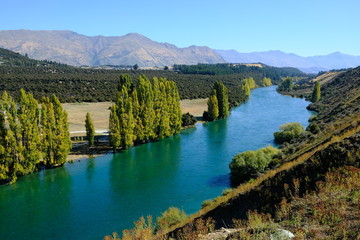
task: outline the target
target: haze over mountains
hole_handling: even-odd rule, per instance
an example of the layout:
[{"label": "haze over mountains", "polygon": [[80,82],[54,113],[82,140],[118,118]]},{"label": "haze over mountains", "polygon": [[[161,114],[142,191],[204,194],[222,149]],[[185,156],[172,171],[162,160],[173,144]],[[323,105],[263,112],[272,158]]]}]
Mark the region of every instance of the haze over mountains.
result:
[{"label": "haze over mountains", "polygon": [[251,63],[260,62],[269,65],[277,67],[294,67],[308,73],[316,73],[320,71],[324,71],[334,69],[350,68],[360,66],[360,56],[355,56],[349,55],[338,52],[332,53],[328,55],[319,56],[303,57],[290,53],[285,53],[281,51],[270,51],[262,52],[244,53],[240,53],[235,50],[217,50],[218,53],[223,57],[225,61],[230,62]]},{"label": "haze over mountains", "polygon": [[84,65],[132,65],[137,64],[144,67],[163,66],[171,66],[175,64],[220,63],[228,62],[233,63],[256,63],[260,62],[271,66],[280,67],[295,67],[305,72],[315,73],[322,70],[345,68],[360,66],[360,57],[343,54],[338,52],[323,56],[303,57],[294,54],[277,51],[258,52],[248,53],[240,53],[235,50],[214,50],[208,47],[191,46],[186,48],[179,48],[172,44],[156,42],[142,35],[136,33],[132,33],[122,36],[109,37],[101,36],[87,36],[69,31],[42,31],[20,30],[4,30],[0,32],[0,46],[22,54],[27,54],[32,58],[42,60],[46,59],[77,66]]}]

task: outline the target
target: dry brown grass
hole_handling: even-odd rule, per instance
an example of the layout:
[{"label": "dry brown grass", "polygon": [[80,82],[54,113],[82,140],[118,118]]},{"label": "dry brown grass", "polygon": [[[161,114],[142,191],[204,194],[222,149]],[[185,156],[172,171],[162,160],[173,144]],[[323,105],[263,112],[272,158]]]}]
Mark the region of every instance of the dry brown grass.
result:
[{"label": "dry brown grass", "polygon": [[322,85],[332,80],[338,76],[340,74],[344,72],[342,71],[338,72],[328,72],[319,76],[312,80],[314,82],[320,81],[321,85]]},{"label": "dry brown grass", "polygon": [[[69,121],[71,135],[74,136],[74,132],[79,131],[85,131],[85,121],[86,113],[89,112],[91,116],[94,126],[96,130],[107,130],[109,123],[109,107],[111,104],[111,102],[101,102],[97,103],[67,103],[63,104],[64,109],[68,112],[68,123]],[[83,133],[79,135],[84,135]]]}]

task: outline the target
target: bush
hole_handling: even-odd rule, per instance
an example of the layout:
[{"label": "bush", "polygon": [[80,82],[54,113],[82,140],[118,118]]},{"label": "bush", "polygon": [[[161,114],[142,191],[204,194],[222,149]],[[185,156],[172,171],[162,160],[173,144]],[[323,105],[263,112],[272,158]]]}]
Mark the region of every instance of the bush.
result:
[{"label": "bush", "polygon": [[157,218],[157,222],[159,226],[160,229],[165,229],[177,224],[181,222],[187,218],[187,216],[185,212],[175,207],[170,207],[164,212],[163,212],[161,216]]},{"label": "bush", "polygon": [[315,134],[319,133],[320,129],[318,125],[316,123],[312,123],[305,129],[308,131],[314,134]]},{"label": "bush", "polygon": [[279,149],[269,146],[265,147],[267,148],[262,148],[258,150],[254,151],[248,151],[241,153],[237,154],[232,160],[229,166],[231,173],[231,178],[234,184],[235,183],[246,181],[260,173],[264,171],[267,166],[273,161],[273,157],[277,155],[280,151]]},{"label": "bush", "polygon": [[182,114],[182,127],[190,126],[194,125],[197,121],[195,117],[189,113],[185,113],[187,114]]},{"label": "bush", "polygon": [[213,201],[212,199],[207,199],[209,200],[206,200],[201,203],[201,207],[204,208],[210,205]]},{"label": "bush", "polygon": [[231,193],[233,190],[232,188],[228,188],[224,190],[223,189],[222,196],[225,196]]},{"label": "bush", "polygon": [[285,142],[289,142],[293,139],[301,136],[301,134],[305,131],[303,127],[300,123],[296,122],[294,123],[287,123],[281,126],[280,129],[282,131],[276,132],[274,134],[275,142],[281,144]]}]

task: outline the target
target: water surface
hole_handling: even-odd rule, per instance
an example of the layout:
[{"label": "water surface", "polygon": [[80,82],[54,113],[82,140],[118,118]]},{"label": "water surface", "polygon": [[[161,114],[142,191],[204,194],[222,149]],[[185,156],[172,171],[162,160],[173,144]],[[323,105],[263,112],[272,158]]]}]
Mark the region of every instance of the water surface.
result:
[{"label": "water surface", "polygon": [[232,110],[229,118],[206,124],[198,124],[196,128],[184,130],[181,134],[156,142],[138,146],[117,154],[110,154],[66,165],[61,168],[43,171],[20,178],[17,183],[7,186],[0,186],[0,239],[99,239],[115,231],[120,233],[123,229],[132,227],[132,222],[144,215],[158,216],[170,206],[175,206],[183,209],[189,214],[197,211],[204,200],[216,197],[225,189],[229,187],[229,164],[233,156],[242,151],[259,149],[269,144],[274,145],[273,134],[285,122],[299,122],[305,127],[312,112],[305,110],[308,104],[305,100],[288,97],[278,94],[273,87],[254,89],[249,101]]}]

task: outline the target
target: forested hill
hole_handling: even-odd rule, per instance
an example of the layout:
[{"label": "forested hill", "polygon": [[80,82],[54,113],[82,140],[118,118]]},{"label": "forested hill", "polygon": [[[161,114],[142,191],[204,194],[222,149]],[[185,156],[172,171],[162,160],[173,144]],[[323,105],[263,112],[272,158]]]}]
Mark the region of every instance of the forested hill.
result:
[{"label": "forested hill", "polygon": [[220,63],[218,64],[208,64],[186,65],[174,65],[174,70],[186,74],[193,74],[216,75],[223,75],[240,73],[245,74],[252,74],[255,72],[260,72],[270,78],[274,80],[278,80],[280,76],[288,76],[293,77],[303,76],[307,75],[298,69],[289,67],[280,67],[282,68],[272,67],[264,64],[258,63],[260,64],[236,64]]},{"label": "forested hill", "polygon": [[[6,90],[12,95],[16,97],[20,88],[33,93],[35,98],[39,99],[43,96],[50,96],[55,93],[62,102],[79,102],[83,101],[92,102],[113,101],[118,83],[120,74],[129,74],[134,80],[143,74],[151,79],[155,76],[159,78],[166,78],[176,83],[178,88],[181,99],[188,99],[207,98],[211,92],[211,88],[215,81],[222,81],[229,90],[229,100],[231,107],[240,103],[246,98],[242,93],[241,86],[243,79],[252,77],[260,87],[261,82],[265,77],[270,78],[274,84],[279,83],[283,77],[289,76],[306,77],[307,75],[297,72],[292,69],[269,67],[241,66],[230,73],[217,73],[217,75],[203,73],[188,73],[184,74],[180,70],[176,71],[162,70],[119,70],[85,69],[79,68],[53,62],[33,60],[25,56],[3,49],[1,49],[0,54],[0,91]],[[215,73],[219,67],[228,69],[230,65],[207,64],[207,69]],[[203,65],[195,65],[196,68]]]},{"label": "forested hill", "polygon": [[32,59],[27,56],[24,56],[18,53],[2,48],[0,48],[0,66],[8,66],[12,67],[16,66],[21,67],[56,67],[56,68],[60,67],[64,67],[71,68],[71,67],[65,64],[63,64],[51,61],[43,60],[36,60]]}]

